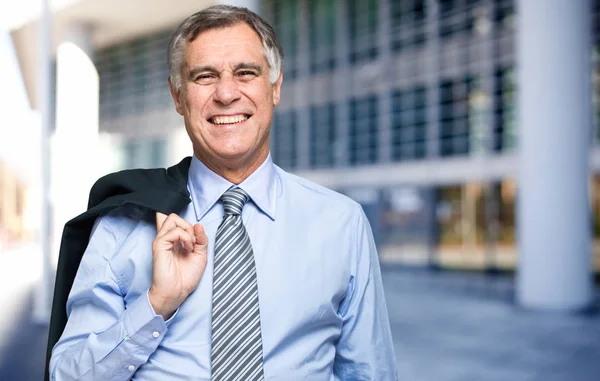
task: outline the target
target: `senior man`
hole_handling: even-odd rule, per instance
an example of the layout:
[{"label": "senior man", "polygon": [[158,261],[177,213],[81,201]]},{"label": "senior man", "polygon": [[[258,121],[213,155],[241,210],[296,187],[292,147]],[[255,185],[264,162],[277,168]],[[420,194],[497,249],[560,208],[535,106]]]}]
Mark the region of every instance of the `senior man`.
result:
[{"label": "senior man", "polygon": [[[79,264],[66,304],[67,323],[53,348],[49,366],[50,378],[57,381],[72,380],[397,380],[397,372],[377,253],[368,222],[360,206],[349,198],[283,171],[272,162],[268,148],[273,109],[280,101],[283,56],[273,28],[254,13],[244,8],[220,5],[203,10],[185,19],[174,32],[169,45],[169,85],[177,112],[182,115],[193,146],[193,156],[166,170],[131,170],[106,176],[93,187],[88,211],[65,227],[61,249],[62,264]],[[70,241],[85,237],[85,251],[78,256]],[[94,215],[92,234],[75,229]],[[186,202],[165,203],[171,197]],[[63,309],[55,293],[55,307]]]}]

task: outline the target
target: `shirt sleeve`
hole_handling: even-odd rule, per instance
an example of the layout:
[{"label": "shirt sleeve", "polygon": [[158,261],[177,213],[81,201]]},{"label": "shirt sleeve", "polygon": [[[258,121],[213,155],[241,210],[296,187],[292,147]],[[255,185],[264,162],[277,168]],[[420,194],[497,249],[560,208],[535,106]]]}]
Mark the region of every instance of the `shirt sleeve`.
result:
[{"label": "shirt sleeve", "polygon": [[111,227],[111,218],[105,216],[96,221],[87,249],[83,256],[68,299],[67,308],[68,321],[61,337],[53,349],[49,369],[53,381],[80,380],[129,380],[140,366],[144,364],[159,345],[166,332],[169,321],[165,322],[161,316],[155,314],[148,298],[147,292],[139,297],[132,303],[126,306],[124,300],[124,296],[111,267],[109,259],[118,249],[118,242]]},{"label": "shirt sleeve", "polygon": [[343,319],[342,331],[336,349],[334,368],[336,379],[347,380],[368,380],[389,381],[398,379],[398,374],[382,280],[378,256],[370,225],[361,207],[356,230],[351,235],[357,239],[350,244],[352,262],[350,282],[347,293],[340,307],[340,313]]}]

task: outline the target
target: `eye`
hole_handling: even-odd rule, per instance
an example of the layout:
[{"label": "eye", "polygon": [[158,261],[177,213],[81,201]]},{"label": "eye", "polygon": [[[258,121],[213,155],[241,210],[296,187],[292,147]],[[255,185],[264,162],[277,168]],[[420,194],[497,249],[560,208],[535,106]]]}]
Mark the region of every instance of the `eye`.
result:
[{"label": "eye", "polygon": [[204,73],[197,75],[195,78],[195,82],[202,84],[208,84],[213,82],[216,80],[216,76],[214,74],[208,73]]},{"label": "eye", "polygon": [[244,79],[250,79],[257,76],[256,72],[255,72],[251,70],[242,70],[238,72],[237,71],[236,76],[241,78]]}]

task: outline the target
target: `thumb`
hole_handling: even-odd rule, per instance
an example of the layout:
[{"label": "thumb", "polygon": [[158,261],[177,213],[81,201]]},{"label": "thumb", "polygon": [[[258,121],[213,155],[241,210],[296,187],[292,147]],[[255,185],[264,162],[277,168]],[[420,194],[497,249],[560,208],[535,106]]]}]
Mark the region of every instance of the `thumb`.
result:
[{"label": "thumb", "polygon": [[208,238],[206,234],[205,233],[203,226],[201,224],[197,224],[193,226],[194,232],[194,233],[196,240],[196,242],[194,246],[194,251],[196,251],[196,249],[201,249],[207,245],[208,243]]}]

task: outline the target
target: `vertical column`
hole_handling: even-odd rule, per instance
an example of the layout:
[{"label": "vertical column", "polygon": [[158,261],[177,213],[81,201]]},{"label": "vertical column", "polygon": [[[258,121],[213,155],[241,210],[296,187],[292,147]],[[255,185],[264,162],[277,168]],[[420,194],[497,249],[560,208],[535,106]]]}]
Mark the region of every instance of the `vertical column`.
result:
[{"label": "vertical column", "polygon": [[347,2],[353,0],[338,0],[336,11],[336,56],[337,70],[334,71],[335,89],[336,89],[334,98],[336,105],[335,111],[336,129],[336,140],[334,149],[335,157],[335,165],[338,167],[346,167],[349,163],[349,111],[348,100],[351,96],[351,81],[348,80],[351,70],[348,59],[349,53],[349,41],[348,18],[347,12],[348,6]]},{"label": "vertical column", "polygon": [[56,132],[52,139],[52,177],[51,196],[53,207],[53,238],[55,260],[56,260],[63,228],[67,221],[86,210],[90,189],[99,174],[97,169],[103,160],[98,154],[99,83],[98,74],[92,60],[91,28],[85,25],[71,25],[62,37],[57,53]]},{"label": "vertical column", "polygon": [[[496,120],[494,116],[495,79],[494,72],[494,40],[495,26],[493,22],[494,0],[484,0],[475,22],[476,31],[480,38],[480,61],[481,89],[485,98],[481,112],[483,117],[482,134],[482,153],[487,158],[494,154],[494,133]],[[498,239],[498,222],[499,216],[497,195],[492,180],[485,180],[482,186],[484,201],[485,230],[484,266],[487,271],[493,272],[496,268],[496,247]],[[486,165],[485,159],[482,165]]]},{"label": "vertical column", "polygon": [[391,46],[391,35],[392,31],[390,18],[391,8],[391,0],[378,0],[379,7],[378,20],[377,42],[379,49],[379,67],[382,72],[378,78],[383,79],[379,81],[378,92],[378,112],[379,116],[378,123],[378,161],[383,163],[392,161],[392,104],[391,93],[392,85],[396,82],[392,76],[395,72],[392,67]]},{"label": "vertical column", "polygon": [[591,301],[590,216],[588,201],[589,131],[591,127],[591,68],[590,64],[591,6],[590,1],[555,0],[550,7],[546,0],[519,0],[517,21],[518,83],[519,158],[518,241],[519,263],[517,286],[517,300],[523,306],[529,308],[564,310],[574,310],[587,307]]},{"label": "vertical column", "polygon": [[310,135],[310,102],[305,101],[310,99],[310,88],[306,84],[310,74],[310,63],[308,22],[309,14],[307,1],[299,0],[296,5],[297,7],[297,21],[298,29],[297,33],[298,51],[297,76],[296,81],[304,82],[302,86],[295,86],[297,93],[294,99],[305,99],[301,102],[295,101],[296,108],[299,103],[303,105],[304,109],[300,110],[296,109],[296,115],[297,137],[296,145],[297,153],[297,167],[300,169],[307,169],[310,165]]},{"label": "vertical column", "polygon": [[[433,159],[439,156],[439,85],[440,81],[439,76],[439,36],[438,32],[439,28],[438,4],[437,0],[425,0],[426,20],[426,72],[425,76],[426,96],[426,140],[425,153],[426,159]],[[437,268],[437,245],[439,236],[438,231],[438,223],[435,213],[437,200],[436,195],[436,189],[433,185],[429,190],[430,194],[428,200],[432,203],[431,207],[434,213],[430,221],[431,224],[428,233],[428,247],[427,249],[429,268]]]},{"label": "vertical column", "polygon": [[38,91],[38,101],[41,119],[40,146],[40,171],[42,179],[40,204],[41,208],[39,237],[42,257],[42,276],[37,288],[33,314],[34,321],[38,324],[48,324],[51,309],[53,284],[52,247],[50,188],[51,171],[50,162],[50,146],[49,137],[52,124],[51,115],[53,115],[51,108],[52,103],[51,90],[52,86],[51,81],[51,66],[51,15],[48,0],[44,0],[38,31],[38,75],[37,79]]},{"label": "vertical column", "polygon": [[439,156],[439,85],[440,81],[439,76],[439,19],[438,0],[426,0],[426,51],[426,90],[427,108],[426,157],[433,158]]}]

